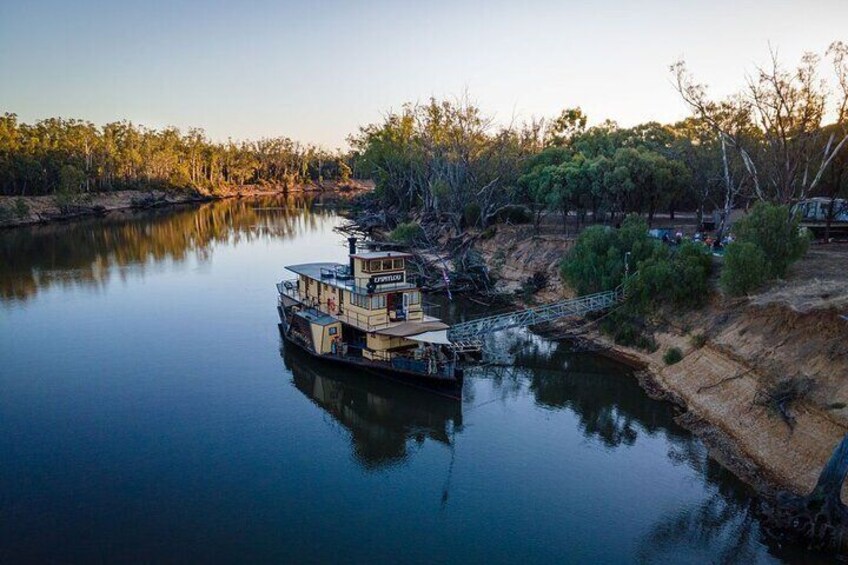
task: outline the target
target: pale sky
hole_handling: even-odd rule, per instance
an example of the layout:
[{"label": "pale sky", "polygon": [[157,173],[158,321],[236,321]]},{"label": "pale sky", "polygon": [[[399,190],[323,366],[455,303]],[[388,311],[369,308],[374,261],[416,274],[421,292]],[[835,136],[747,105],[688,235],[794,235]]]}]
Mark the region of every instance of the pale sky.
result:
[{"label": "pale sky", "polygon": [[240,139],[282,135],[331,148],[344,147],[346,135],[406,102],[469,93],[485,112],[501,122],[556,115],[564,107],[581,106],[593,124],[609,117],[625,127],[649,120],[672,121],[688,114],[670,82],[669,64],[684,57],[698,79],[711,85],[711,92],[724,95],[743,86],[745,73],[768,59],[768,42],[777,47],[784,62],[795,64],[805,49],[822,53],[833,39],[848,41],[848,0],[774,1],[717,0],[695,1],[608,0],[604,2],[548,1],[425,2],[241,1],[26,1],[0,0],[0,112],[15,112],[26,122],[53,116],[91,120],[99,125],[124,118],[148,126],[202,127],[213,140]]}]

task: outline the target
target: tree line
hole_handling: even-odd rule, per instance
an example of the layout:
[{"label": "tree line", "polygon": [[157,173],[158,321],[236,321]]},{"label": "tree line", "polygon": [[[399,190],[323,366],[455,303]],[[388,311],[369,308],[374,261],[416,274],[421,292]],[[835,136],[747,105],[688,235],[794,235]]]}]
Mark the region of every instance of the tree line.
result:
[{"label": "tree line", "polygon": [[537,220],[547,211],[560,214],[567,229],[568,221],[618,223],[627,213],[643,214],[650,224],[658,212],[696,211],[699,217],[714,210],[722,211],[719,231],[723,233],[730,209],[758,201],[787,204],[815,194],[837,199],[848,194],[848,46],[836,41],[821,55],[807,53],[796,67],[786,68],[773,52],[769,66],[759,67],[738,92],[721,100],[710,98],[707,87],[696,81],[683,61],[670,66],[670,78],[693,115],[672,125],[650,122],[627,128],[608,120],[587,128],[588,119],[579,108],[568,108],[555,118],[500,124],[467,97],[406,105],[350,135],[348,153],[331,152],[283,137],[237,142],[213,143],[200,129],[152,129],[120,121],[100,127],[86,121],[52,118],[25,125],[11,112],[0,116],[0,195],[28,195],[165,187],[213,191],[222,186],[269,183],[286,186],[326,179],[373,178],[377,188],[374,197],[382,210],[396,210],[399,222],[419,216],[484,227],[502,217],[503,208],[521,206],[532,212]]},{"label": "tree line", "polygon": [[435,100],[406,106],[350,136],[351,160],[359,172],[376,180],[378,201],[385,208],[395,208],[401,216],[413,212],[486,225],[504,205],[525,205],[539,216],[546,210],[582,220],[616,222],[631,212],[646,216],[650,224],[657,212],[695,211],[700,216],[714,210],[721,212],[719,230],[723,234],[730,209],[759,201],[785,205],[810,196],[844,197],[848,192],[848,45],[835,41],[823,55],[806,54],[795,68],[785,68],[773,52],[770,66],[758,68],[740,91],[725,99],[711,100],[706,86],[696,82],[683,61],[670,67],[672,81],[693,115],[673,125],[650,122],[625,129],[610,120],[589,128],[581,108],[568,108],[557,118],[500,126],[465,97],[455,100]]},{"label": "tree line", "polygon": [[90,122],[72,119],[51,118],[28,124],[20,122],[14,113],[5,113],[0,118],[0,194],[23,196],[52,194],[97,192],[128,189],[173,188],[213,192],[220,187],[270,183],[290,187],[301,183],[350,178],[351,171],[345,155],[328,151],[312,145],[304,145],[285,137],[268,138],[252,141],[218,143],[208,139],[202,130],[193,128],[185,132],[173,127],[157,130],[125,122],[115,122],[99,127]]}]

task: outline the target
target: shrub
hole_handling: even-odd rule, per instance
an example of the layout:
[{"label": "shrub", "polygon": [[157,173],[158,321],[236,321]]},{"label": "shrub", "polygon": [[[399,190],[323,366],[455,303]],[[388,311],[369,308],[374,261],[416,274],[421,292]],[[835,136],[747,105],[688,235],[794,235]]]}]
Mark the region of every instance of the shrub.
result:
[{"label": "shrub", "polygon": [[657,349],[657,345],[653,338],[647,331],[645,327],[644,320],[633,314],[623,310],[612,313],[601,322],[601,328],[603,332],[612,337],[616,344],[621,345],[634,347],[652,352]]},{"label": "shrub", "polygon": [[629,216],[624,221],[621,228],[617,230],[606,226],[592,226],[584,230],[561,264],[561,276],[581,295],[613,289],[623,281],[625,269],[625,254],[630,252],[630,267],[633,272],[639,263],[653,256],[667,252],[660,242],[650,239],[646,222],[637,216]]},{"label": "shrub", "polygon": [[23,198],[16,198],[14,206],[14,212],[18,219],[23,219],[29,216],[29,207],[26,202]]},{"label": "shrub", "polygon": [[709,296],[709,286],[708,281],[712,266],[712,259],[707,249],[691,242],[686,242],[672,252],[666,247],[661,245],[656,248],[652,256],[639,264],[636,278],[632,284],[634,303],[643,308],[668,303],[678,307],[694,308],[702,306]]},{"label": "shrub", "polygon": [[749,242],[734,242],[728,246],[724,258],[724,265],[720,279],[720,283],[723,289],[729,294],[737,296],[746,294],[760,287],[767,279],[767,262],[764,251],[756,244]]},{"label": "shrub", "polygon": [[789,265],[804,255],[809,245],[809,234],[799,229],[800,216],[791,214],[788,207],[761,202],[756,204],[747,216],[735,224],[734,229],[738,242],[752,243],[762,250],[768,278],[783,277]]},{"label": "shrub", "polygon": [[711,265],[711,257],[693,244],[685,245],[675,252],[671,252],[667,246],[649,236],[646,222],[637,216],[629,216],[618,230],[603,226],[592,226],[582,232],[575,245],[567,255],[561,265],[561,275],[580,295],[612,289],[623,282],[625,270],[625,255],[629,252],[630,272],[639,274],[631,283],[631,303],[640,310],[666,299],[680,305],[698,305],[707,296],[707,280]]},{"label": "shrub", "polygon": [[5,222],[11,220],[13,215],[11,210],[1,205],[0,206],[0,222]]},{"label": "shrub", "polygon": [[698,333],[700,334],[693,335],[690,340],[693,347],[698,348],[702,348],[706,344],[707,340],[707,336],[703,333]]},{"label": "shrub", "polygon": [[423,231],[420,225],[414,222],[409,222],[400,224],[389,234],[389,238],[393,241],[409,244],[414,242],[423,235]]},{"label": "shrub", "polygon": [[676,347],[672,347],[665,352],[663,356],[663,360],[666,365],[672,365],[677,363],[682,360],[683,356],[681,350]]},{"label": "shrub", "polygon": [[480,221],[481,210],[479,205],[473,202],[465,205],[463,212],[463,218],[464,222],[467,227],[473,227],[477,225]]}]

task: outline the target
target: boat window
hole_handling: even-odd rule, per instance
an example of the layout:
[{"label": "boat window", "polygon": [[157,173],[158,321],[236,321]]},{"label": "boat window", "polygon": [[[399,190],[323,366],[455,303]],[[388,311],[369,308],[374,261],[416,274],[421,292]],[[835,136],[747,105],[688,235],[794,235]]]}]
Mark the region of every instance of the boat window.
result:
[{"label": "boat window", "polygon": [[392,259],[382,260],[382,269],[385,270],[392,270]]},{"label": "boat window", "polygon": [[370,261],[370,271],[372,272],[376,272],[381,270],[381,261],[379,260],[374,260]]},{"label": "boat window", "polygon": [[363,272],[370,272],[370,270],[368,267],[368,261],[364,259],[360,259],[360,266]]},{"label": "boat window", "polygon": [[371,297],[371,309],[380,309],[386,307],[386,295],[375,295]]},{"label": "boat window", "polygon": [[415,291],[408,293],[409,295],[409,303],[412,304],[419,304],[420,302],[420,292],[416,291]]},{"label": "boat window", "polygon": [[404,267],[404,260],[402,259],[394,259],[393,261],[394,269],[403,269]]},{"label": "boat window", "polygon": [[367,296],[358,294],[353,294],[352,292],[351,297],[351,303],[355,306],[368,309],[369,305],[369,301]]}]

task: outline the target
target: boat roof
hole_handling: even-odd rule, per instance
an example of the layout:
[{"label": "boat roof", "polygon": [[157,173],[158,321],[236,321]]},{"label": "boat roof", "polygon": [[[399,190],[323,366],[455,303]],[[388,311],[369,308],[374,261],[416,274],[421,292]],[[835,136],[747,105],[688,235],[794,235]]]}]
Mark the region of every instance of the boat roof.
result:
[{"label": "boat roof", "polygon": [[432,331],[445,330],[450,327],[439,319],[425,316],[422,321],[409,322],[404,322],[374,331],[376,333],[393,337],[406,337],[420,334]]},{"label": "boat roof", "polygon": [[339,322],[339,320],[329,315],[314,309],[308,309],[298,312],[298,315],[313,323],[323,326],[334,324]]},{"label": "boat roof", "polygon": [[[295,273],[296,274],[319,280],[322,280],[322,272],[332,271],[334,272],[338,269],[345,269],[348,267],[340,263],[330,262],[320,262],[316,263],[311,263],[286,266],[286,269]],[[328,282],[336,277],[330,278],[328,276],[328,280],[322,282]],[[352,281],[346,281],[351,283],[349,286],[352,286]]]},{"label": "boat roof", "polygon": [[371,259],[394,258],[400,258],[411,257],[411,254],[403,252],[391,251],[373,251],[369,252],[361,252],[351,255],[351,257],[363,259]]},{"label": "boat roof", "polygon": [[[339,273],[349,273],[349,266],[333,262],[322,262],[293,265],[285,267],[292,272],[331,286],[360,294],[367,294],[367,289],[362,286],[362,279],[360,279],[360,286],[356,285],[354,278],[349,276],[341,277],[335,275]],[[417,286],[409,282],[402,282],[380,287],[375,293],[379,293],[400,290],[415,290]],[[393,257],[399,257],[396,253]],[[330,272],[333,276],[327,276]]]}]

